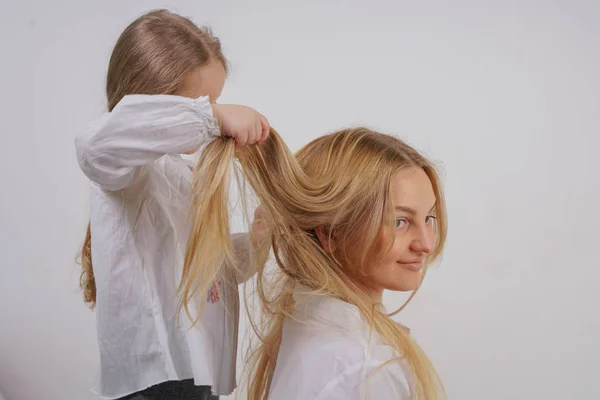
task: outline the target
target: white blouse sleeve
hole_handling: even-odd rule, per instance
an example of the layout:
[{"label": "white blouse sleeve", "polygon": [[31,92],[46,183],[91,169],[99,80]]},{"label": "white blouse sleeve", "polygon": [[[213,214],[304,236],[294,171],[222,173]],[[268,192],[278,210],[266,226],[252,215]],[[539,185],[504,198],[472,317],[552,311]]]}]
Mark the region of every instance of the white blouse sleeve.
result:
[{"label": "white blouse sleeve", "polygon": [[367,365],[361,363],[347,368],[333,380],[322,390],[317,399],[322,400],[412,400],[410,387],[403,371],[397,364],[388,364],[382,367],[380,363]]},{"label": "white blouse sleeve", "polygon": [[130,95],[124,97],[113,110],[91,125],[87,133],[77,138],[75,142],[80,167],[87,177],[101,187],[108,190],[121,190],[131,183],[137,168],[150,163],[167,154],[180,154],[195,150],[211,137],[220,135],[218,124],[212,113],[212,107],[207,96],[194,99],[179,96],[163,95]]}]

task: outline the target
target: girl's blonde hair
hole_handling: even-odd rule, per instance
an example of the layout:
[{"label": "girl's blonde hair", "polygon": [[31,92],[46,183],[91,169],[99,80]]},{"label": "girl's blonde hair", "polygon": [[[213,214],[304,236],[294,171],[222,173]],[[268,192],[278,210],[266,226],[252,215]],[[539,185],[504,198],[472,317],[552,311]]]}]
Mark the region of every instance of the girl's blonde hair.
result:
[{"label": "girl's blonde hair", "polygon": [[[213,61],[219,61],[227,71],[227,62],[222,52],[220,42],[208,28],[198,27],[189,19],[165,10],[155,10],[145,14],[134,21],[125,29],[118,39],[111,56],[107,73],[106,88],[108,111],[112,111],[124,96],[134,94],[176,94],[181,88],[185,77],[188,73]],[[89,223],[81,253],[82,273],[80,279],[80,285],[83,290],[84,301],[94,308],[96,300],[96,289],[92,264],[91,227]]]},{"label": "girl's blonde hair", "polygon": [[[279,268],[274,274],[266,270],[264,258],[258,258],[257,294],[260,300],[261,321],[252,323],[260,341],[249,362],[248,398],[252,400],[267,399],[269,382],[275,368],[284,321],[291,315],[294,305],[292,294],[299,283],[321,294],[332,296],[357,306],[373,331],[398,352],[399,358],[390,362],[404,362],[414,379],[417,399],[435,400],[444,395],[443,386],[431,362],[407,332],[388,315],[368,304],[353,280],[356,275],[364,273],[392,247],[394,235],[394,213],[390,190],[393,177],[401,169],[415,167],[423,169],[430,179],[436,196],[436,248],[426,261],[426,267],[441,254],[445,242],[447,227],[444,197],[440,180],[433,165],[415,150],[396,138],[361,127],[336,132],[316,139],[300,150],[294,157],[274,129],[263,145],[236,147],[233,141],[217,137],[205,149],[196,169],[193,190],[191,235],[188,244],[181,287],[181,303],[192,320],[197,320],[198,315],[191,315],[186,305],[197,293],[202,300],[211,283],[228,269],[234,269],[236,264],[230,237],[227,203],[228,173],[235,156],[239,161],[239,170],[261,202],[262,216],[270,229],[273,253]],[[337,250],[332,254],[324,251],[314,233],[317,228],[336,240]]]}]

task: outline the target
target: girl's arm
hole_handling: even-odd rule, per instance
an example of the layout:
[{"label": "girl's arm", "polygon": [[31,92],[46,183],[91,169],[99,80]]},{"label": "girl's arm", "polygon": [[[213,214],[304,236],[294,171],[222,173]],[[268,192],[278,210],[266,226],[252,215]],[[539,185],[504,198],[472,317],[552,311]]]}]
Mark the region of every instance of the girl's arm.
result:
[{"label": "girl's arm", "polygon": [[252,278],[257,271],[259,265],[264,265],[268,258],[271,247],[271,232],[264,219],[262,208],[259,206],[255,211],[250,233],[232,234],[232,243],[235,254],[240,264],[236,272],[237,283],[241,284]]},{"label": "girl's arm", "polygon": [[181,154],[194,151],[212,136],[220,136],[219,126],[213,115],[213,110],[208,97],[193,99],[179,96],[165,95],[130,95],[124,97],[116,107],[94,124],[86,134],[76,139],[76,145],[79,164],[86,176],[101,187],[108,190],[119,190],[129,186],[138,168],[148,164],[167,154]]}]

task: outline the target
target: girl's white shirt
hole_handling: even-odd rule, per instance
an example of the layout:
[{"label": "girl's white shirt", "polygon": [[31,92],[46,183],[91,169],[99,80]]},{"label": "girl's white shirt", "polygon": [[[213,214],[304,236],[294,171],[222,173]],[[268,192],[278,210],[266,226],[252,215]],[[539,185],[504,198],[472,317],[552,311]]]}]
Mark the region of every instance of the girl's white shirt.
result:
[{"label": "girl's white shirt", "polygon": [[[90,219],[92,238],[92,258],[97,294],[96,314],[100,362],[99,378],[92,390],[105,399],[119,398],[165,381],[194,378],[196,385],[211,385],[216,394],[229,394],[235,389],[237,339],[239,304],[237,286],[238,278],[232,273],[226,275],[218,290],[203,294],[208,300],[198,325],[191,329],[189,319],[178,308],[178,289],[190,222],[188,215],[193,171],[180,155],[197,149],[220,133],[208,96],[195,99],[166,95],[131,95],[124,98],[112,111],[90,125],[86,133],[75,140],[80,168],[91,181]],[[247,234],[234,235],[234,245],[242,261],[248,261],[249,244]],[[190,304],[193,313],[197,304]]]}]

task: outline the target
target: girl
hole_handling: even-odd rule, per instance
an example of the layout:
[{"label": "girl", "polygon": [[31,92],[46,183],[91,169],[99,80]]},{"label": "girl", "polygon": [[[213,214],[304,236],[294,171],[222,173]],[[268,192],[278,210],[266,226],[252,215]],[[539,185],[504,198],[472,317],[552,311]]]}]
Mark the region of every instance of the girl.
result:
[{"label": "girl", "polygon": [[[262,307],[262,324],[256,325],[260,343],[253,356],[248,399],[296,400],[371,399],[414,399],[435,400],[444,397],[443,387],[430,361],[404,327],[394,322],[381,305],[383,290],[415,291],[420,285],[428,265],[441,254],[446,236],[446,216],[441,184],[432,164],[416,151],[396,138],[362,128],[341,131],[318,138],[299,151],[295,159],[274,130],[262,145],[237,149],[225,141],[215,141],[203,152],[205,179],[221,176],[231,158],[237,156],[248,181],[261,200],[265,219],[270,228],[274,254],[279,268],[275,274],[259,264],[258,291]],[[199,253],[227,254],[232,245],[228,235],[201,238],[193,249]],[[227,227],[227,214],[213,215],[203,212],[195,214],[191,233]],[[219,263],[186,266],[182,283],[187,287],[199,277],[209,276],[222,267]],[[197,209],[208,210],[207,205],[223,200],[224,192],[195,191],[193,201]]]},{"label": "girl", "polygon": [[[207,289],[201,300],[184,306],[198,313],[206,301],[202,319],[195,330],[180,324],[177,291],[189,228],[187,224],[192,171],[178,154],[194,152],[212,137],[228,136],[239,146],[251,145],[267,138],[270,129],[267,120],[253,109],[241,106],[215,104],[223,87],[228,67],[219,42],[207,29],[197,27],[186,18],[162,10],[148,13],[130,24],[120,36],[110,59],[106,89],[109,113],[93,124],[88,132],[75,140],[80,168],[92,182],[90,221],[82,254],[82,285],[86,302],[96,308],[100,363],[100,378],[93,391],[105,399],[208,399],[212,393],[229,394],[234,390],[238,316],[237,281],[243,276],[230,274],[211,280],[212,290]],[[249,259],[249,244],[246,235],[237,235],[231,238],[240,261]],[[221,269],[245,273],[242,266],[232,263]],[[236,290],[225,290],[229,285]]]}]

